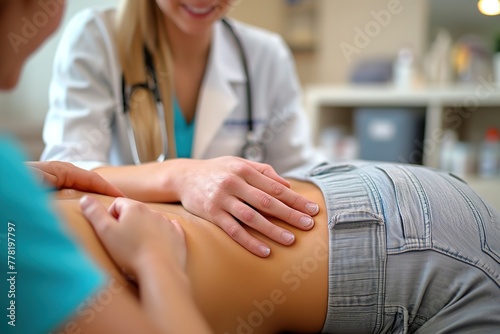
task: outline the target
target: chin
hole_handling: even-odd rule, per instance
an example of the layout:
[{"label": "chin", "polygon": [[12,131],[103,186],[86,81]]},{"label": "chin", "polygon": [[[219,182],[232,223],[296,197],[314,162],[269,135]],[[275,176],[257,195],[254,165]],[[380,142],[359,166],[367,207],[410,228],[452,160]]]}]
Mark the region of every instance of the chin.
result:
[{"label": "chin", "polygon": [[201,26],[191,26],[187,27],[184,29],[183,30],[186,35],[193,36],[201,36],[207,34],[208,31],[212,31],[211,30],[212,25],[208,26],[199,27]]}]

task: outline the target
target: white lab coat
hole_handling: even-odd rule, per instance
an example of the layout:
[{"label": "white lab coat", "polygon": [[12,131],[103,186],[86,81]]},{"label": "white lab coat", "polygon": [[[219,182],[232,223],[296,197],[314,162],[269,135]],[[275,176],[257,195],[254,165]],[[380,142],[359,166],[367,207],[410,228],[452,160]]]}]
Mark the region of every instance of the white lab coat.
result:
[{"label": "white lab coat", "polygon": [[[46,118],[43,135],[46,146],[41,159],[69,161],[82,168],[91,169],[104,165],[124,165],[133,163],[122,106],[121,83],[122,73],[113,36],[114,9],[88,9],[75,16],[65,30],[55,58],[53,78],[50,87],[50,108]],[[280,173],[300,165],[313,161],[318,158],[310,140],[310,130],[300,102],[300,90],[291,54],[282,39],[277,35],[235,21],[233,25],[239,35],[246,52],[252,84],[254,109],[254,121],[256,132],[266,147],[266,163],[270,164]],[[214,25],[213,41],[196,111],[192,157],[199,159],[212,158],[227,155],[240,155],[247,134],[247,119],[245,85],[246,80],[238,50],[230,33],[219,22]]]}]

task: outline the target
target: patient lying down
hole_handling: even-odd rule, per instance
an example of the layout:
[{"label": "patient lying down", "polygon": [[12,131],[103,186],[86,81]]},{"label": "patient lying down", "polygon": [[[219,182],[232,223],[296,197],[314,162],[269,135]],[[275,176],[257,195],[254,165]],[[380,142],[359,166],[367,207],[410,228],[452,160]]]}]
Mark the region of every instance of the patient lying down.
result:
[{"label": "patient lying down", "polygon": [[[328,165],[293,175],[292,186],[294,190],[320,205],[315,227],[309,231],[301,231],[274,219],[277,224],[294,231],[297,242],[287,247],[266,239],[273,251],[269,259],[256,257],[237,244],[216,226],[185,211],[180,205],[147,204],[171,220],[177,220],[184,230],[187,248],[186,270],[196,304],[214,333],[277,333],[286,332],[317,333],[321,332],[382,333],[408,332],[429,333],[491,333],[500,328],[500,257],[499,214],[481,201],[467,185],[451,176],[420,167],[386,164]],[[135,285],[127,280],[101,245],[92,228],[82,215],[77,200],[82,194],[71,191],[61,191],[58,195],[57,206],[71,230],[84,247],[109,274],[116,290],[132,298],[138,298]],[[100,196],[99,201],[109,205],[114,198]],[[264,239],[263,235],[245,226],[255,236]],[[481,242],[481,233],[487,233],[487,239]],[[484,251],[484,242],[488,243],[489,252]]]},{"label": "patient lying down", "polygon": [[[326,316],[328,259],[328,237],[324,204],[321,215],[315,219],[322,222],[309,232],[305,232],[287,225],[286,229],[293,229],[297,239],[296,243],[290,248],[266,239],[273,249],[271,257],[266,259],[257,257],[247,251],[228,237],[226,233],[216,226],[189,213],[179,205],[159,204],[147,204],[151,208],[157,210],[167,217],[178,221],[184,230],[188,249],[187,269],[196,302],[215,333],[278,333],[285,330],[316,333],[320,331]],[[80,212],[78,198],[83,194],[70,190],[59,191],[57,205],[73,233],[86,249],[111,276],[114,289],[121,290],[117,284],[127,287],[124,293],[135,296],[137,290],[119,274],[121,270],[115,265],[99,242],[92,228]],[[322,201],[321,192],[312,184],[301,182],[294,182],[294,188],[312,200]],[[99,200],[108,205],[114,198],[99,196]],[[258,232],[249,229],[250,233],[258,236]]]}]

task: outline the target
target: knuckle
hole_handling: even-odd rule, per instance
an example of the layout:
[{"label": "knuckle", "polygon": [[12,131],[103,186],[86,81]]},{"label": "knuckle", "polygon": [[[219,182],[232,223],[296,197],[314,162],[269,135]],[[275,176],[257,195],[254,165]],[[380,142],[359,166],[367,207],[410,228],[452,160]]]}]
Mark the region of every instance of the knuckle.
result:
[{"label": "knuckle", "polygon": [[210,219],[211,220],[216,216],[219,209],[215,202],[209,201],[205,206],[205,211]]},{"label": "knuckle", "polygon": [[274,168],[271,165],[264,163],[262,165],[262,173],[264,174],[273,173],[275,172]]},{"label": "knuckle", "polygon": [[242,233],[243,228],[240,225],[236,224],[232,224],[232,225],[228,227],[226,231],[227,233],[231,238],[236,240]]},{"label": "knuckle", "polygon": [[244,177],[248,175],[251,171],[251,166],[246,163],[247,162],[240,161],[236,161],[228,166],[231,173],[241,177]]},{"label": "knuckle", "polygon": [[230,189],[237,183],[238,176],[230,174],[222,178],[220,182],[220,187],[217,191],[216,189],[216,194],[221,195],[219,194],[225,190]]},{"label": "knuckle", "polygon": [[256,215],[256,213],[254,210],[247,208],[245,208],[241,210],[241,213],[242,221],[246,223],[249,223],[253,221]]},{"label": "knuckle", "polygon": [[263,208],[270,208],[272,204],[272,200],[271,196],[267,195],[263,195],[261,198],[260,203]]},{"label": "knuckle", "polygon": [[283,194],[284,190],[285,192],[286,187],[282,184],[276,181],[275,180],[271,186],[271,192],[274,196],[278,196],[282,194]]}]

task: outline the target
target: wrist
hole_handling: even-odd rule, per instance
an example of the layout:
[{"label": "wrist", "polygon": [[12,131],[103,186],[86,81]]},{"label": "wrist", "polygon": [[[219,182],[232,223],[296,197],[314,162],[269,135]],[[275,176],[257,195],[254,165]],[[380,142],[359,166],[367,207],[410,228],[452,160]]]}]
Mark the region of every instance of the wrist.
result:
[{"label": "wrist", "polygon": [[157,281],[166,283],[169,282],[181,289],[190,291],[190,284],[189,279],[186,273],[179,263],[174,254],[166,253],[152,247],[148,247],[148,249],[140,252],[133,263],[133,269],[139,286],[152,282]]},{"label": "wrist", "polygon": [[174,200],[180,202],[182,199],[183,190],[186,186],[186,177],[187,171],[192,169],[193,160],[189,159],[174,159],[166,161],[163,163],[161,163],[169,166],[165,169],[169,171],[163,175],[166,175],[162,181],[162,188],[167,189],[171,193]]}]

